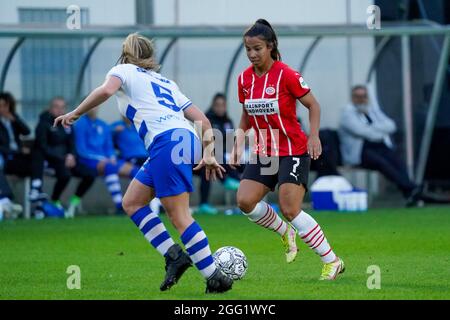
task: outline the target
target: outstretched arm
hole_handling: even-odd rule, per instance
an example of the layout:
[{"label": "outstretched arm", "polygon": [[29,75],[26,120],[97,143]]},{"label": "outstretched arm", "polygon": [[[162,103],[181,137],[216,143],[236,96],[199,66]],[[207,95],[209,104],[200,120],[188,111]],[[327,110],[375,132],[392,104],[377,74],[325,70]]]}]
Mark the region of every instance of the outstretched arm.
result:
[{"label": "outstretched arm", "polygon": [[314,160],[318,159],[322,152],[321,142],[319,138],[320,118],[320,106],[313,94],[310,92],[298,100],[309,110],[310,134],[308,140],[308,152],[312,159]]},{"label": "outstretched arm", "polygon": [[66,127],[71,125],[81,116],[90,110],[98,106],[104,102],[110,97],[116,93],[120,88],[122,84],[121,80],[117,77],[113,76],[109,76],[102,85],[93,90],[81,103],[77,108],[70,112],[66,114],[56,118],[54,122],[54,126],[56,126],[60,123]]}]

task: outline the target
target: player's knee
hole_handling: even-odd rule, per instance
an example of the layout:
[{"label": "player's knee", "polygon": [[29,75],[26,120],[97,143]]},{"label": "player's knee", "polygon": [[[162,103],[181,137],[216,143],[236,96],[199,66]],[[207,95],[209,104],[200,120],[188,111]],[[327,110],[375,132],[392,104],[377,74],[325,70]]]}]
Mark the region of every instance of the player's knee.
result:
[{"label": "player's knee", "polygon": [[134,197],[125,195],[122,200],[122,205],[123,209],[127,214],[129,216],[133,215],[136,211],[143,207],[146,204],[142,204],[136,203],[135,199],[132,198]]},{"label": "player's knee", "polygon": [[127,215],[131,216],[133,214],[132,212],[135,208],[135,206],[126,198],[128,197],[123,197],[122,204],[123,209],[127,214]]},{"label": "player's knee", "polygon": [[295,205],[291,204],[284,204],[280,203],[280,209],[284,217],[290,221],[294,219],[297,216],[301,209],[301,203],[300,205],[296,203]]},{"label": "player's knee", "polygon": [[239,193],[239,191],[236,199],[238,207],[242,210],[242,211],[247,213],[252,211],[256,205],[258,203],[257,202],[249,197]]}]

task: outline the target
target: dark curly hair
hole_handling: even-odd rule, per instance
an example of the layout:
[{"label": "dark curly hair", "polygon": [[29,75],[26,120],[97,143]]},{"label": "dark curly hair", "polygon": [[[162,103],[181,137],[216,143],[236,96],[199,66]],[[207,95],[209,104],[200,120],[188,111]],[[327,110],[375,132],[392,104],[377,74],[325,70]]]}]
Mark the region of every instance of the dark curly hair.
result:
[{"label": "dark curly hair", "polygon": [[0,100],[4,100],[7,104],[11,113],[15,113],[16,109],[16,101],[14,97],[11,93],[7,92],[4,92],[0,93]]}]

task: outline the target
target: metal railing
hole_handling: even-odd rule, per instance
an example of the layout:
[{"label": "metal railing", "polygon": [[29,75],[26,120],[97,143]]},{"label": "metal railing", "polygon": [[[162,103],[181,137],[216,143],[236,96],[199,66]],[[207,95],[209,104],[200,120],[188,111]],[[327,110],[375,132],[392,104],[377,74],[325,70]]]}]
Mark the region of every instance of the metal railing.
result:
[{"label": "metal railing", "polygon": [[[414,175],[416,181],[419,185],[423,182],[432,136],[446,72],[450,48],[450,26],[444,25],[432,24],[423,21],[414,23],[384,23],[380,30],[370,30],[364,25],[327,25],[313,26],[291,25],[275,25],[278,37],[309,37],[314,39],[301,59],[300,66],[303,71],[306,67],[310,56],[324,38],[331,37],[383,37],[377,47],[366,77],[368,83],[371,79],[377,60],[392,37],[402,37],[404,43],[408,43],[411,36],[444,36],[445,38],[436,74],[426,121],[425,129],[420,146],[419,157]],[[0,91],[3,90],[11,62],[20,47],[27,39],[90,38],[96,39],[87,52],[79,71],[76,86],[76,98],[80,99],[81,87],[84,76],[84,72],[89,63],[91,57],[103,39],[112,38],[125,38],[129,33],[137,32],[151,38],[167,38],[171,39],[161,55],[160,63],[162,64],[175,43],[182,38],[232,38],[241,37],[246,26],[182,26],[176,27],[134,26],[117,28],[96,26],[97,27],[87,26],[77,30],[67,29],[65,25],[58,27],[51,27],[31,25],[0,25],[0,38],[17,38],[16,42],[11,48],[3,64],[0,75]],[[237,60],[244,48],[241,43],[235,50],[226,73],[224,92],[228,93],[230,81]],[[405,123],[406,130],[405,135],[407,150],[407,163],[412,164],[413,153],[411,143],[413,134],[411,124]],[[403,94],[412,95],[407,86],[411,79],[403,82]],[[402,56],[408,55],[406,46],[402,46]],[[404,105],[404,111],[411,113],[411,106]],[[411,96],[403,97],[407,104],[411,102]],[[406,122],[411,118],[411,114],[405,114]],[[408,70],[404,70],[404,75],[410,77]]]}]

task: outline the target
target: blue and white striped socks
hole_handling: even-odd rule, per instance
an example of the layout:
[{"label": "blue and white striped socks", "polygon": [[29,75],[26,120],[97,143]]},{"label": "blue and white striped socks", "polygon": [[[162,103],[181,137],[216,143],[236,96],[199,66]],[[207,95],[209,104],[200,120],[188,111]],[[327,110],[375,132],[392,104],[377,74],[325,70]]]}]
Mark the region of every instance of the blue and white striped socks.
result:
[{"label": "blue and white striped socks", "polygon": [[[199,225],[195,221],[181,234],[181,239],[190,257],[202,275],[207,279],[217,270],[214,262],[206,235]],[[161,220],[156,214],[152,212],[149,206],[145,206],[136,211],[131,217],[133,221],[138,227],[144,235],[144,236],[161,255],[165,256],[169,248],[175,244],[173,240],[170,236]]]},{"label": "blue and white striped socks", "polygon": [[108,190],[117,209],[121,209],[122,207],[122,196],[121,187],[119,179],[119,176],[116,174],[109,174],[104,177],[104,180],[106,184]]},{"label": "blue and white striped socks", "polygon": [[165,256],[168,250],[171,246],[175,244],[173,240],[170,236],[161,220],[156,214],[152,212],[149,206],[145,206],[136,211],[131,217],[131,218],[136,225],[140,229],[144,236],[161,255]]},{"label": "blue and white striped socks", "polygon": [[203,276],[207,279],[216,271],[216,267],[214,262],[206,235],[199,225],[194,221],[183,233],[181,236],[181,239],[190,257],[196,266]]}]

